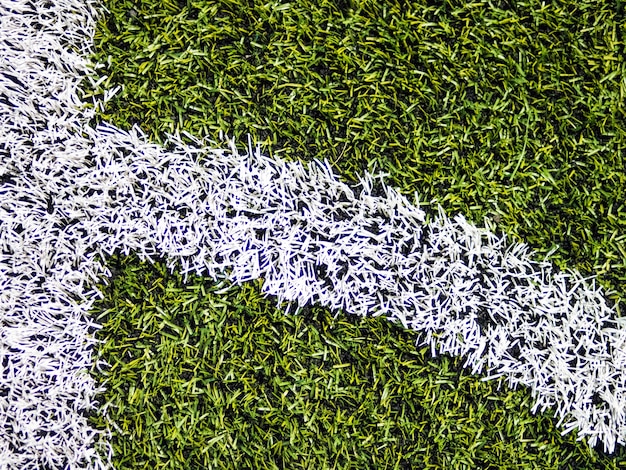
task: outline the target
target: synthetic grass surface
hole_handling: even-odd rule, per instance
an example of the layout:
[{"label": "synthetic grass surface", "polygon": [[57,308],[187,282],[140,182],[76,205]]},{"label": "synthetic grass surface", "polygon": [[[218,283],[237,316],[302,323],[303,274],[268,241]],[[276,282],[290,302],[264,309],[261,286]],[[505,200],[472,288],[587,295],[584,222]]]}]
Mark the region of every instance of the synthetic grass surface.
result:
[{"label": "synthetic grass surface", "polygon": [[[536,248],[539,257],[555,249],[551,261],[596,276],[614,300],[626,298],[626,169],[624,11],[612,2],[419,3],[367,2],[109,2],[96,38],[96,61],[106,64],[99,73],[108,77],[93,94],[119,85],[123,87],[99,115],[123,128],[137,123],[157,142],[169,132],[183,131],[220,140],[220,130],[245,144],[247,136],[266,145],[266,152],[291,159],[327,158],[348,181],[367,168],[388,172],[387,182],[427,204],[440,203],[450,215],[460,212],[479,225],[486,217],[495,228]],[[285,317],[251,285],[218,296],[208,280],[193,279],[185,285],[175,276],[141,265],[133,259],[120,259],[120,273],[106,292],[102,354],[113,367],[107,372],[109,413],[121,428],[114,435],[117,468],[191,468],[215,466],[229,468],[333,468],[392,467],[478,468],[616,468],[624,458],[621,447],[614,456],[601,456],[554,428],[549,412],[533,418],[527,392],[496,391],[498,384],[484,383],[460,370],[461,360],[434,359],[414,345],[418,335],[400,330],[381,319],[353,319],[316,309],[295,318]]]}]

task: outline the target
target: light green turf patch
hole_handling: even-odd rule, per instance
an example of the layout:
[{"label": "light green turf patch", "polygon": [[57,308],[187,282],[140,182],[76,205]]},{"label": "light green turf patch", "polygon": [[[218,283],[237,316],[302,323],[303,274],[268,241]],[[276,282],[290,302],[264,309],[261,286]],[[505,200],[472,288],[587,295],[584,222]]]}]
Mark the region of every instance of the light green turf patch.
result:
[{"label": "light green turf patch", "polygon": [[[559,267],[572,267],[593,275],[617,297],[626,298],[626,111],[625,19],[613,2],[512,2],[438,3],[351,2],[113,1],[96,35],[96,60],[105,64],[103,89],[124,86],[99,117],[125,128],[137,122],[156,142],[178,129],[219,140],[219,130],[245,143],[247,134],[267,145],[266,152],[290,159],[327,158],[347,180],[368,168],[389,172],[388,183],[428,204],[439,201],[450,215],[459,212],[478,224],[486,217],[514,239],[526,241],[543,255],[558,245],[552,259]],[[332,330],[328,312],[313,309],[306,317],[284,318],[250,286],[217,297],[201,278],[167,292],[157,285],[152,294],[145,293],[161,274],[124,259],[128,273],[118,278],[100,308],[116,307],[104,320],[102,355],[115,366],[108,373],[111,414],[125,432],[115,434],[116,458],[120,468],[194,468],[193,462],[222,462],[231,469],[296,462],[335,468],[366,468],[382,461],[392,469],[396,461],[436,467],[532,468],[598,468],[586,446],[560,437],[547,416],[530,417],[527,392],[493,392],[493,386],[458,373],[459,361],[434,360],[414,346],[415,336],[378,320],[339,319]],[[618,466],[623,450],[613,458],[603,458],[601,465]],[[208,295],[184,306],[202,287]],[[261,370],[269,381],[254,391]],[[389,374],[375,383],[372,368]],[[327,350],[326,360],[317,364],[314,354]],[[332,331],[334,347],[320,336]],[[259,449],[272,435],[273,448]],[[145,338],[131,341],[146,326]]]}]

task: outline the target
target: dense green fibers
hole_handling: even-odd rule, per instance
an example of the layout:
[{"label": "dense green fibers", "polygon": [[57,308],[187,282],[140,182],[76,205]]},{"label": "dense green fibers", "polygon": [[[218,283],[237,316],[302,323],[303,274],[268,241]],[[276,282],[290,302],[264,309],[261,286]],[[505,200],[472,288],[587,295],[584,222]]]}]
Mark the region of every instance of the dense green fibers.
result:
[{"label": "dense green fibers", "polygon": [[[223,142],[220,131],[244,145],[248,137],[265,145],[264,152],[289,159],[327,158],[347,181],[366,169],[389,173],[386,181],[427,206],[441,204],[450,216],[460,212],[475,223],[488,223],[511,238],[524,241],[561,268],[575,268],[598,279],[623,314],[626,303],[626,19],[621,1],[440,2],[342,1],[207,1],[110,0],[97,32],[95,62],[103,63],[99,88],[85,90],[86,98],[122,86],[98,116],[123,128],[138,124],[153,140],[163,142],[167,133],[184,131]],[[620,447],[614,456],[601,456],[571,435],[562,438],[549,413],[531,416],[529,394],[475,379],[461,370],[462,360],[432,359],[429,352],[415,347],[416,333],[402,331],[381,319],[353,319],[314,308],[295,317],[284,317],[271,301],[261,299],[255,284],[219,295],[207,279],[194,278],[183,284],[161,266],[145,267],[132,258],[118,260],[122,267],[98,308],[104,310],[101,355],[112,367],[106,372],[108,413],[118,427],[112,430],[117,469],[160,468],[520,468],[615,468],[626,464],[626,451]]]}]

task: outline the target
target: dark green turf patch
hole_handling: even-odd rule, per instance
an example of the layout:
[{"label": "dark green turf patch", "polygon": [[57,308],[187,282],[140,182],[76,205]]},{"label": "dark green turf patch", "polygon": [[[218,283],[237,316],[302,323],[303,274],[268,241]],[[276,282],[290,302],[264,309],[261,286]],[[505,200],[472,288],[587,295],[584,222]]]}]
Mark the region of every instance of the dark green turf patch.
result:
[{"label": "dark green turf patch", "polygon": [[[122,269],[105,290],[106,298],[100,302],[103,344],[98,354],[111,365],[105,372],[108,415],[119,426],[113,437],[114,461],[117,469],[280,468],[401,468],[520,468],[567,469],[616,468],[621,457],[605,458],[588,449],[586,443],[576,443],[573,434],[562,438],[551,417],[530,415],[532,400],[527,391],[512,392],[500,382],[482,382],[461,368],[462,361],[445,357],[432,359],[428,350],[414,346],[418,334],[401,328],[382,318],[359,319],[341,314],[335,319],[329,311],[315,307],[287,316],[270,301],[259,295],[258,285],[246,285],[217,295],[221,287],[194,276],[184,284],[180,275],[168,273],[164,263],[145,265],[133,258],[116,258]],[[106,424],[100,416],[91,419],[99,428]]]},{"label": "dark green turf patch", "polygon": [[439,201],[450,214],[460,212],[479,224],[488,216],[503,231],[545,253],[558,246],[552,260],[562,268],[568,266],[599,277],[600,281],[623,297],[626,278],[626,175],[624,153],[626,148],[624,16],[611,1],[507,2],[363,2],[278,2],[110,0],[106,3],[111,12],[102,22],[96,36],[97,60],[105,64],[103,88],[124,87],[100,116],[124,128],[137,123],[155,140],[162,140],[166,133],[184,130],[218,140],[222,131],[244,144],[248,136],[265,144],[267,152],[289,158],[326,158],[349,180],[366,168],[387,170],[389,182],[411,196],[417,191],[422,202]]}]

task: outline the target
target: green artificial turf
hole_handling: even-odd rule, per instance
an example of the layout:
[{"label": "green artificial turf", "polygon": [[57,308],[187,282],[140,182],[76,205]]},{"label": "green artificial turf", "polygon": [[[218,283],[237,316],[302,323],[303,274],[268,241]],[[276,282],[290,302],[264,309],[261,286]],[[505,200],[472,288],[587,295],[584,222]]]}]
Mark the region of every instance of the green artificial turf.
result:
[{"label": "green artificial turf", "polygon": [[[622,458],[602,458],[569,435],[562,438],[549,415],[531,415],[532,400],[528,391],[511,392],[502,382],[482,382],[461,368],[461,362],[444,357],[433,360],[427,348],[415,348],[416,334],[381,318],[334,317],[325,309],[314,307],[289,316],[259,294],[259,282],[217,294],[224,287],[194,276],[184,284],[179,274],[170,274],[163,263],[143,265],[134,258],[115,258],[111,263],[119,270],[108,289],[101,319],[107,341],[99,351],[110,364],[105,400],[110,403],[107,414],[117,423],[113,438],[117,469],[288,468],[314,469],[415,468],[511,468],[582,469],[617,464]],[[93,417],[100,428],[106,424],[102,417]]]},{"label": "green artificial turf", "polygon": [[[626,299],[626,46],[626,22],[622,4],[608,1],[500,2],[389,2],[133,1],[111,0],[98,28],[94,61],[106,64],[99,72],[109,77],[96,90],[85,90],[86,99],[119,85],[123,87],[98,116],[126,129],[136,123],[154,140],[162,142],[168,132],[185,131],[221,142],[220,130],[245,145],[248,133],[267,153],[289,159],[327,158],[347,181],[366,169],[388,172],[387,182],[411,197],[416,192],[427,210],[439,203],[451,215],[460,212],[477,224],[488,222],[511,238],[532,245],[539,259],[555,249],[550,259],[560,268],[570,267],[595,276],[621,313]],[[532,416],[529,392],[485,383],[461,370],[462,360],[438,358],[415,346],[417,335],[380,319],[355,319],[316,308],[288,318],[252,284],[219,295],[209,280],[194,277],[185,284],[174,274],[167,275],[162,264],[144,267],[134,258],[115,258],[119,271],[95,314],[103,322],[101,356],[113,366],[105,372],[109,416],[117,425],[113,435],[116,468],[616,468],[626,464],[625,450],[608,457],[575,442],[575,435],[561,436],[549,412]]]}]

